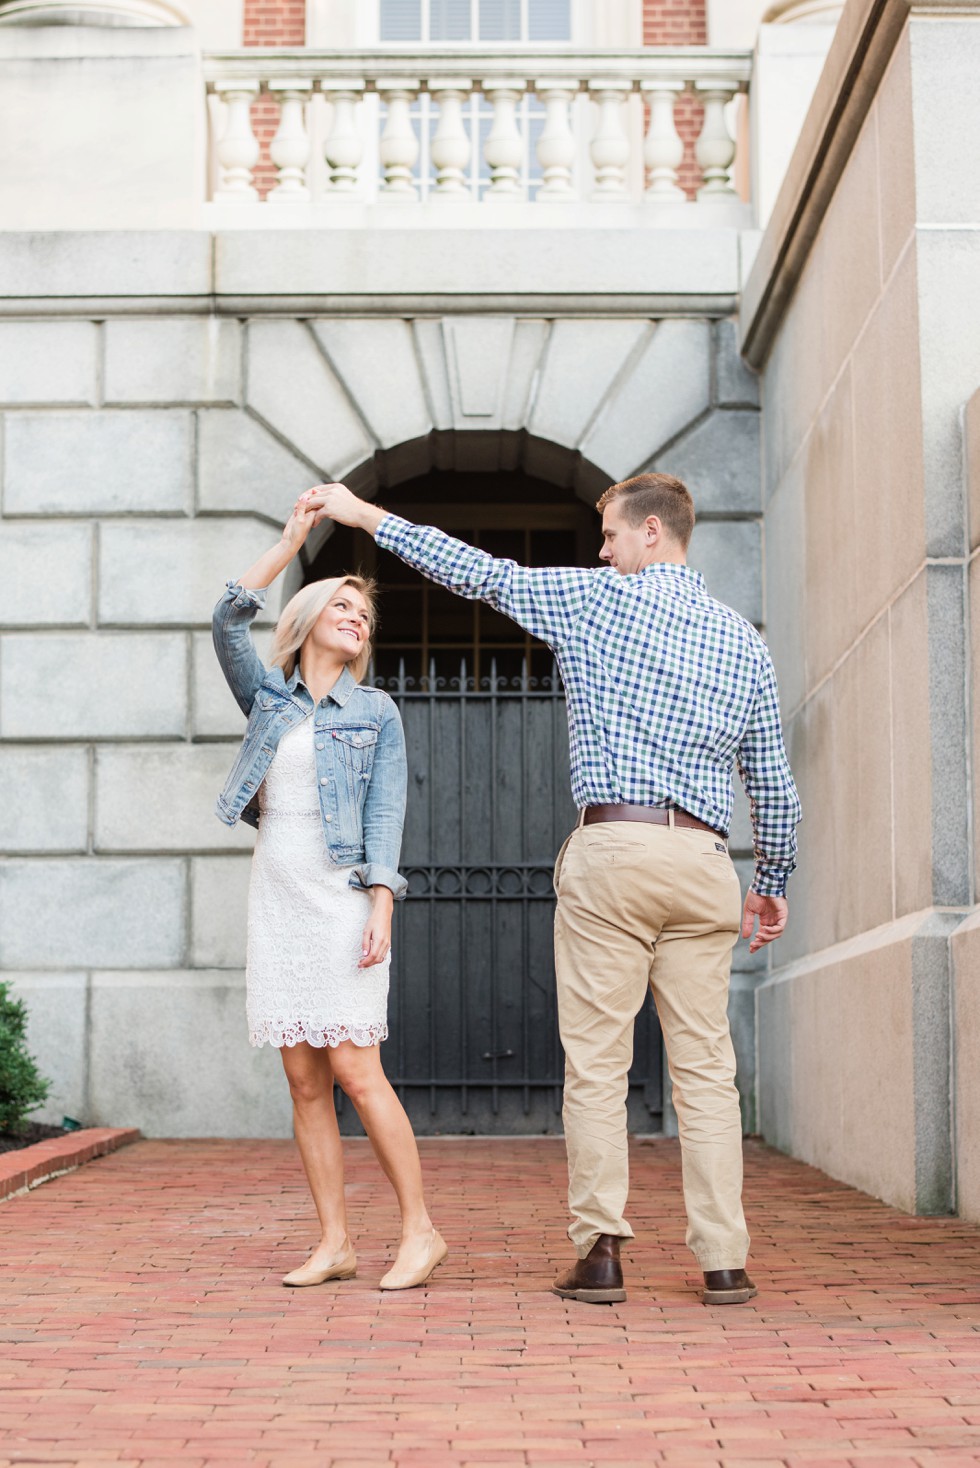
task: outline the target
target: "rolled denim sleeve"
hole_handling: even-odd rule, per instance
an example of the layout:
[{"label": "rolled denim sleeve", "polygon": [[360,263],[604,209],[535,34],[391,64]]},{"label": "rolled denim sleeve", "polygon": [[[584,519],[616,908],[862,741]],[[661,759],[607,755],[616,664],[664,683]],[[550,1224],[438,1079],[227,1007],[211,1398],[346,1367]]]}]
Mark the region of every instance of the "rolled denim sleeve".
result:
[{"label": "rolled denim sleeve", "polygon": [[388,513],[374,534],[378,545],[393,552],[412,567],[461,597],[483,600],[549,645],[559,646],[573,630],[597,586],[596,571],[570,567],[526,568],[511,560],[497,559],[431,526],[419,526]]},{"label": "rolled denim sleeve", "polygon": [[365,861],[354,866],[349,885],[365,889],[380,885],[389,887],[396,900],[404,899],[408,884],[398,870],[407,796],[407,756],[401,719],[395,704],[388,700],[380,728],[372,772],[367,791],[362,819]]},{"label": "rolled denim sleeve", "polygon": [[738,767],[750,804],[754,838],[755,871],[751,889],[760,896],[785,897],[788,878],[795,869],[797,852],[796,829],[803,812],[784,747],[775,674],[770,658],[766,653],[760,675],[754,711],[738,752]]},{"label": "rolled denim sleeve", "polygon": [[251,634],[251,624],[265,605],[268,589],[249,589],[229,580],[224,594],[217,603],[212,614],[212,635],[217,658],[223,674],[242,711],[248,716],[266,670],[256,651]]}]

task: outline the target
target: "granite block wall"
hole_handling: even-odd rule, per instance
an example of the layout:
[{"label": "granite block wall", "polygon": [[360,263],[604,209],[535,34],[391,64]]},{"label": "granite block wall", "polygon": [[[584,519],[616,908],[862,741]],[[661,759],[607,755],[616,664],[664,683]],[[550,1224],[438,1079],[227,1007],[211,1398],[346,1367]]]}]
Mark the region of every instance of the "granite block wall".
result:
[{"label": "granite block wall", "polygon": [[[346,476],[371,496],[429,466],[497,468],[505,461],[558,481],[592,502],[607,482],[651,466],[680,472],[692,484],[702,516],[691,553],[713,591],[759,625],[764,621],[757,379],[740,364],[733,323],[705,318],[315,318],[138,312],[95,318],[0,320],[0,403],[3,438],[0,564],[7,586],[0,637],[0,965],[30,1002],[32,1046],[56,1084],[45,1117],[136,1124],[152,1135],[287,1134],[290,1116],[269,1058],[248,1052],[242,1012],[245,902],[252,831],[222,827],[211,812],[243,726],[215,664],[209,634],[210,611],[226,580],[242,572],[275,537],[298,492],[316,482]],[[754,987],[764,969],[740,954],[732,1001],[747,1124],[754,1119]],[[258,632],[259,646],[298,573],[272,599]],[[734,843],[745,856],[751,841],[743,806]]]}]

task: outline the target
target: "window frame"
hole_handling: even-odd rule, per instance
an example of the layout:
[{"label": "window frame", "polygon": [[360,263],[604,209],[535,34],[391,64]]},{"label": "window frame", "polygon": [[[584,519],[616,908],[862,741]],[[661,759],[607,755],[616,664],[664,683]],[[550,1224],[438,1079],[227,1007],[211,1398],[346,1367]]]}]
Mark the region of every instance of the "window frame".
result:
[{"label": "window frame", "polygon": [[586,11],[592,0],[568,0],[569,16],[569,35],[567,39],[532,42],[528,39],[530,0],[518,0],[521,14],[520,36],[510,40],[496,41],[484,41],[479,38],[480,0],[469,0],[470,14],[470,37],[465,40],[435,40],[428,38],[431,16],[431,0],[419,0],[421,37],[403,41],[381,40],[381,12],[383,0],[377,0],[375,7],[375,31],[379,45],[396,47],[403,46],[445,47],[474,46],[500,47],[526,46],[534,44],[551,47],[569,46],[583,43],[581,33]]}]

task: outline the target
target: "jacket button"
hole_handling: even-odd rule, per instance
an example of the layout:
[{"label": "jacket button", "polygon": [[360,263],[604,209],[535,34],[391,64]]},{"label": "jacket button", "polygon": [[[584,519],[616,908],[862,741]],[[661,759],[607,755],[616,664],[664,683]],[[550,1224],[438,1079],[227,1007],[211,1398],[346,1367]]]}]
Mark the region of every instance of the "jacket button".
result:
[{"label": "jacket button", "polygon": [[331,813],[327,813],[325,816],[325,822],[331,822],[333,818]]},{"label": "jacket button", "polygon": [[320,782],[321,786],[325,786],[328,782],[327,777],[321,777]]},{"label": "jacket button", "polygon": [[325,747],[324,742],[320,741],[316,743],[316,750],[323,750]]}]

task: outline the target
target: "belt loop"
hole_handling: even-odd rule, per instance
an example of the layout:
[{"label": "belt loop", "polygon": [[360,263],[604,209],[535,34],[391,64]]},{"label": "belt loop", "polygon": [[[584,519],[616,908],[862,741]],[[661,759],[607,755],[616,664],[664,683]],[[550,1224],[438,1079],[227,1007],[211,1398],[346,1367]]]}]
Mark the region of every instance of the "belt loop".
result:
[{"label": "belt loop", "polygon": [[667,807],[668,819],[668,825],[670,829],[674,829],[675,825],[675,810],[672,804]]},{"label": "belt loop", "polygon": [[585,820],[586,807],[582,807],[579,813],[578,819],[576,823],[576,828],[583,828]]}]

